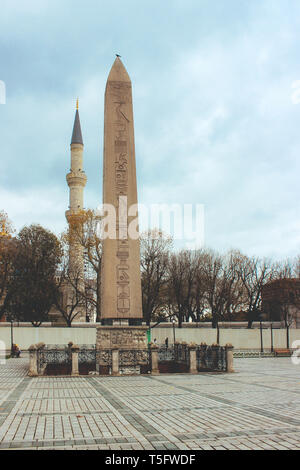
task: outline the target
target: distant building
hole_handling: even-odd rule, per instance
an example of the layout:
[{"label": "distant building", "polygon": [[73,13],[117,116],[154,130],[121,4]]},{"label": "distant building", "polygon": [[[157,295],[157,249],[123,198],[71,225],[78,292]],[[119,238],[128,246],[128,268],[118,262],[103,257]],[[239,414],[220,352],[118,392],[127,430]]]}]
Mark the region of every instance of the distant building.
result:
[{"label": "distant building", "polygon": [[289,326],[293,328],[300,328],[300,278],[294,279],[281,279],[272,281],[262,287],[262,310],[265,314],[268,321],[280,321],[285,324],[288,323]]}]

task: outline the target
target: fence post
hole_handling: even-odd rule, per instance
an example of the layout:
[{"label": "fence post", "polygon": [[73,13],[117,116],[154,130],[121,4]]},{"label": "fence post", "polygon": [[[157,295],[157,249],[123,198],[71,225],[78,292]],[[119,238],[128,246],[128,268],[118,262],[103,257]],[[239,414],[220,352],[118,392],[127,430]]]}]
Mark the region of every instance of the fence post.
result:
[{"label": "fence post", "polygon": [[112,349],[112,375],[116,376],[119,375],[119,349]]},{"label": "fence post", "polygon": [[228,373],[232,373],[234,372],[233,365],[233,348],[232,344],[228,343],[225,347],[226,349],[226,353],[227,371]]},{"label": "fence post", "polygon": [[151,343],[150,345],[151,355],[151,375],[159,375],[158,357],[158,346],[154,344]]},{"label": "fence post", "polygon": [[31,345],[28,350],[29,352],[29,370],[28,374],[30,377],[34,377],[38,376],[37,354],[37,346],[35,345]]},{"label": "fence post", "polygon": [[72,359],[72,370],[71,375],[74,376],[79,376],[79,348],[80,350],[79,346],[75,345],[72,345],[71,347]]},{"label": "fence post", "polygon": [[190,343],[189,347],[188,345],[189,357],[189,373],[191,374],[195,374],[198,372],[197,367],[196,348],[196,344],[194,343]]},{"label": "fence post", "polygon": [[43,375],[46,367],[46,364],[42,363],[41,358],[42,351],[45,347],[45,343],[41,342],[35,345],[36,349],[36,357],[37,371],[37,375]]}]

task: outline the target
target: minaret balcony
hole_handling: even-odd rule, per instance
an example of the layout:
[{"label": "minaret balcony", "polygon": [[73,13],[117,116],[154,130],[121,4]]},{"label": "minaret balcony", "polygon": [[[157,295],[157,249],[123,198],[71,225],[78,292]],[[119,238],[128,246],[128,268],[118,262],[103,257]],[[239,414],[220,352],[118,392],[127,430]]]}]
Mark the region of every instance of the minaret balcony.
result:
[{"label": "minaret balcony", "polygon": [[73,223],[75,221],[76,217],[78,217],[78,221],[81,221],[82,219],[83,209],[79,209],[81,208],[74,210],[75,209],[70,209],[65,212],[65,213],[66,218],[68,222],[69,224],[71,219]]},{"label": "minaret balcony", "polygon": [[66,177],[67,181],[69,187],[74,186],[80,186],[85,187],[87,181],[87,177],[84,172],[72,172],[68,173]]}]

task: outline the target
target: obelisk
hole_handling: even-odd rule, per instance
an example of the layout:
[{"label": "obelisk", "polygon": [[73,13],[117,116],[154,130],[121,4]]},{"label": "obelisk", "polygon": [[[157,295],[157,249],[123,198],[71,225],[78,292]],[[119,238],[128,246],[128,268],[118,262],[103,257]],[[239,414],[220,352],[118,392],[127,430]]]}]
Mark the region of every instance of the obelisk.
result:
[{"label": "obelisk", "polygon": [[102,288],[101,297],[101,321],[103,325],[121,324],[126,325],[140,325],[142,318],[142,305],[140,263],[140,245],[138,237],[132,238],[128,230],[129,225],[137,216],[127,217],[127,213],[133,205],[137,205],[137,189],[132,95],[132,87],[130,77],[118,55],[108,76],[105,93],[104,128],[103,190],[103,205],[109,204],[115,208],[116,218],[116,231],[112,230],[103,241],[102,273],[101,284]]}]

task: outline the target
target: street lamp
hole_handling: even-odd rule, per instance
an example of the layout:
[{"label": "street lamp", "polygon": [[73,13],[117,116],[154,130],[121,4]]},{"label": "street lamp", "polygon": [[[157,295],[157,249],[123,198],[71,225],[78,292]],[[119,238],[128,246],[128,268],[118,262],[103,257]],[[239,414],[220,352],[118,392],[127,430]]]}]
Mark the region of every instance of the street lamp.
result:
[{"label": "street lamp", "polygon": [[13,347],[13,319],[11,316],[10,320],[11,326],[11,357],[13,357],[14,348]]},{"label": "street lamp", "polygon": [[271,350],[272,354],[274,350],[273,333],[273,323],[271,323]]},{"label": "street lamp", "polygon": [[262,321],[260,317],[260,332],[261,348],[261,353],[265,352],[264,351],[263,344],[263,336],[262,325]]},{"label": "street lamp", "polygon": [[175,335],[175,327],[176,321],[174,317],[172,321],[173,325],[173,333],[174,347],[175,345],[176,340]]}]

